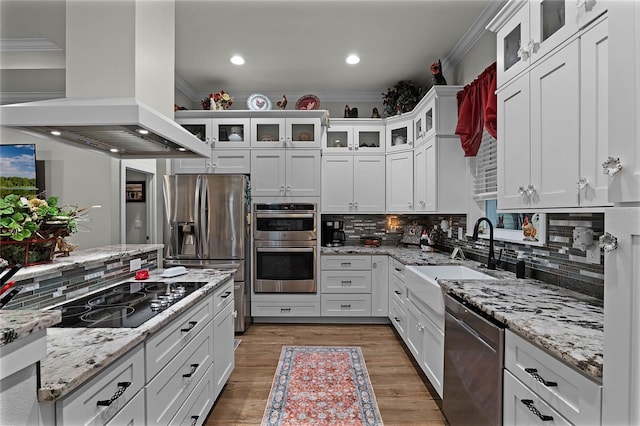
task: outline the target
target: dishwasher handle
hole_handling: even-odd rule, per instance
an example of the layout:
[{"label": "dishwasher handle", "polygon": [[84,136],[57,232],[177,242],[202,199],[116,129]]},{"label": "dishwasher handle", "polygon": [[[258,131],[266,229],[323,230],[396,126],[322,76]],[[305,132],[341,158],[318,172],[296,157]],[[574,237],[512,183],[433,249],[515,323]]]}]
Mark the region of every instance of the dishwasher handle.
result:
[{"label": "dishwasher handle", "polygon": [[485,346],[493,352],[497,352],[497,348],[494,347],[491,343],[486,340],[477,332],[470,326],[463,321],[457,318],[447,311],[446,313],[452,320],[456,322],[458,326],[459,326],[474,337]]}]

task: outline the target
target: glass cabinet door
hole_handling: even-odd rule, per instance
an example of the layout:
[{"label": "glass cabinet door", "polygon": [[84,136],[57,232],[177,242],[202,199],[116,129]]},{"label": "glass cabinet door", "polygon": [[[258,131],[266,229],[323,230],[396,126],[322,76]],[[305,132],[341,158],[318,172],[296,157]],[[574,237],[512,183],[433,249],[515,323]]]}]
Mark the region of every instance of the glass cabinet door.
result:
[{"label": "glass cabinet door", "polygon": [[409,119],[409,120],[399,122],[393,124],[387,123],[386,138],[387,152],[391,152],[407,150],[413,148],[413,120]]},{"label": "glass cabinet door", "polygon": [[250,143],[250,120],[248,119],[237,118],[239,119],[212,119],[212,140],[215,148],[240,148],[249,147]]},{"label": "glass cabinet door", "polygon": [[578,10],[576,0],[534,0],[529,3],[530,15],[530,30],[531,34],[530,49],[530,54],[533,62],[551,51],[566,40],[578,30]]},{"label": "glass cabinet door", "polygon": [[385,131],[384,126],[377,126],[373,125],[371,126],[360,126],[354,127],[354,151],[357,153],[365,153],[369,152],[380,153],[384,153],[385,149],[384,139],[385,141]]},{"label": "glass cabinet door", "polygon": [[529,30],[529,5],[526,2],[497,33],[496,37],[497,41],[497,71],[498,85],[504,84],[525,69],[529,64],[530,55],[529,50],[530,35]]},{"label": "glass cabinet door", "polygon": [[251,147],[285,147],[285,119],[269,118],[251,118]]},{"label": "glass cabinet door", "polygon": [[182,119],[176,119],[176,122],[199,139],[204,142],[209,143],[211,140],[211,119],[198,119],[184,118]]},{"label": "glass cabinet door", "polygon": [[344,153],[353,150],[354,146],[353,135],[353,130],[351,126],[332,126],[327,129],[327,135],[325,145],[323,148],[324,151],[333,152],[339,152]]},{"label": "glass cabinet door", "polygon": [[310,118],[286,118],[286,139],[285,143],[287,147],[301,147],[310,148],[314,147],[319,148],[321,147],[321,124],[320,119]]}]

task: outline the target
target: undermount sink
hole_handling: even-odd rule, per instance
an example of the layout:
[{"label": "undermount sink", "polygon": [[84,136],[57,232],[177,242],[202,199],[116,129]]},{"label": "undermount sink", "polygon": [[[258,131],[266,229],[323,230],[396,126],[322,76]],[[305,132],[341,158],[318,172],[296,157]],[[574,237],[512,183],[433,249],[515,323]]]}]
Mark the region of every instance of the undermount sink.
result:
[{"label": "undermount sink", "polygon": [[489,275],[461,265],[441,265],[439,266],[429,265],[423,266],[408,266],[407,269],[412,269],[416,274],[435,281],[439,279],[460,279],[464,280],[468,279],[477,280],[494,280],[495,278]]}]

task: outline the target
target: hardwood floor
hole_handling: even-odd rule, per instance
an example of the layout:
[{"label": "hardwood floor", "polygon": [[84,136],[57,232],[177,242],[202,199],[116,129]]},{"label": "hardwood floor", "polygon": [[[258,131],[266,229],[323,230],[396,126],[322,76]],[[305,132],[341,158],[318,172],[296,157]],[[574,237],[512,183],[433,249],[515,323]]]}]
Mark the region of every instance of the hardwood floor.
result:
[{"label": "hardwood floor", "polygon": [[242,335],[238,336],[242,341],[235,353],[236,357],[235,369],[206,422],[206,426],[231,425],[260,425],[271,387],[282,345],[360,346],[362,351],[383,421],[386,426],[403,425],[448,425],[439,407],[440,399],[424,377],[419,374],[395,334],[390,325],[332,325],[254,324]]}]

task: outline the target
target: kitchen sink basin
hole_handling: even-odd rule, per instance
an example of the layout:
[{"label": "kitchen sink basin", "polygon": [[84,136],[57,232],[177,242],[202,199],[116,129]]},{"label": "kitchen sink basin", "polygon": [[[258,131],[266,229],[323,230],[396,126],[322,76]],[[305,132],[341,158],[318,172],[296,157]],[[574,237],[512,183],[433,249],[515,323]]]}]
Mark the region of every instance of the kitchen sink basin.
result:
[{"label": "kitchen sink basin", "polygon": [[436,266],[432,265],[422,266],[407,266],[405,269],[405,279],[407,288],[411,294],[421,302],[421,307],[425,314],[442,330],[444,330],[444,298],[440,286],[437,281],[439,279],[455,279],[464,280],[468,279],[481,280],[492,280],[496,278],[467,267],[459,265],[446,265]]},{"label": "kitchen sink basin", "polygon": [[407,269],[411,269],[414,273],[427,279],[431,279],[435,281],[439,279],[451,279],[453,280],[457,279],[464,280],[468,279],[477,280],[491,280],[496,279],[489,275],[461,265],[443,265],[439,266],[429,265],[424,266],[408,266]]}]

